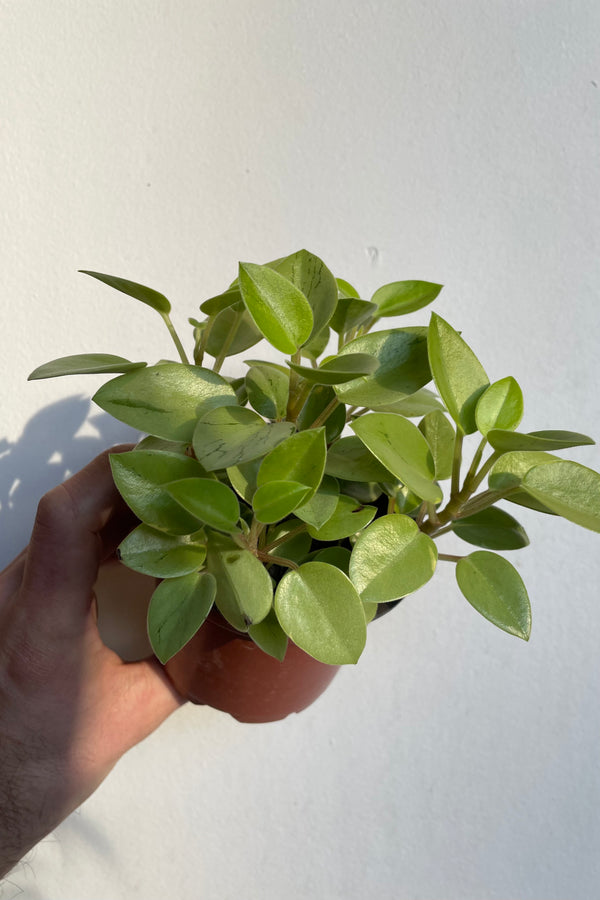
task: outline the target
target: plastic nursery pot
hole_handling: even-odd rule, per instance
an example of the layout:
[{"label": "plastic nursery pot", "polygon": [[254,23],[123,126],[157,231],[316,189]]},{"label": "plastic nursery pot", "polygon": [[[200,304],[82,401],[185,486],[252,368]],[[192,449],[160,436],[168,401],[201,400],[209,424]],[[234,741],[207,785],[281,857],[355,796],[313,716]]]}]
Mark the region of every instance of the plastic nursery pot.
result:
[{"label": "plastic nursery pot", "polygon": [[241,722],[263,723],[282,719],[311,705],[324,692],[340,667],[325,664],[311,657],[290,641],[283,662],[265,653],[246,635],[234,629],[214,610],[195,636],[173,657],[165,665],[166,672],[179,693],[193,703],[207,705],[230,714]]}]

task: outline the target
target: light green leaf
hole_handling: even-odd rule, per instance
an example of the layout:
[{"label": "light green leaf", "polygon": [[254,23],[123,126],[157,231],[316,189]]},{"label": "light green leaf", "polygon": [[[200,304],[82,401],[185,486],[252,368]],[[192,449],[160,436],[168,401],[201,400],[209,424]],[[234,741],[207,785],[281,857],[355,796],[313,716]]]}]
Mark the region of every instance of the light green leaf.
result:
[{"label": "light green leaf", "polygon": [[146,362],[131,362],[121,357],[107,354],[81,354],[63,357],[44,364],[33,371],[28,377],[28,381],[68,375],[87,374],[122,373],[146,367]]},{"label": "light green leaf", "polygon": [[546,451],[566,449],[577,446],[590,445],[595,443],[593,439],[585,435],[568,431],[538,431],[525,434],[497,429],[493,429],[487,433],[488,441],[494,449],[502,452],[521,451]]},{"label": "light green leaf", "polygon": [[227,468],[226,472],[232,486],[237,493],[246,503],[251,504],[257,486],[256,481],[261,461],[260,459],[256,459],[247,463]]},{"label": "light green leaf", "polygon": [[[230,306],[225,308],[217,314],[210,329],[206,343],[206,352],[216,358],[221,352],[226,342],[230,340],[229,345],[225,353],[226,357],[233,356],[246,350],[258,343],[263,336],[247,311],[240,302],[239,306]],[[235,332],[231,341],[229,335],[232,330]]]},{"label": "light green leaf", "polygon": [[282,353],[294,354],[309,337],[313,327],[313,315],[310,304],[302,292],[289,281],[277,272],[267,267],[248,263],[240,263],[240,286],[244,303],[257,326],[268,341]]},{"label": "light green leaf", "polygon": [[340,278],[336,278],[336,282],[340,296],[344,297],[353,298],[359,298],[359,294],[354,286],[347,281]]},{"label": "light green leaf", "polygon": [[188,536],[175,536],[163,533],[141,523],[119,545],[118,556],[127,567],[135,571],[158,578],[172,578],[198,571],[202,566],[206,556],[206,545],[201,541]]},{"label": "light green leaf", "polygon": [[325,329],[337,305],[338,295],[337,285],[334,276],[320,258],[306,250],[301,250],[268,265],[287,279],[300,290],[310,305],[313,317],[313,326],[310,335],[311,340]]},{"label": "light green leaf", "polygon": [[216,582],[212,575],[203,572],[185,575],[163,581],[153,593],[148,610],[148,632],[153,651],[163,665],[181,649],[194,636],[206,619],[214,602],[216,590]]},{"label": "light green leaf", "polygon": [[413,423],[403,417],[389,413],[372,413],[363,416],[353,422],[351,427],[365,445],[382,464],[408,487],[424,500],[435,503],[442,499],[442,491],[434,481],[435,473],[432,453],[423,435]]},{"label": "light green leaf", "polygon": [[435,410],[428,413],[419,424],[419,429],[424,436],[430,448],[434,462],[435,477],[438,481],[450,478],[452,473],[455,435],[454,429],[441,410]]},{"label": "light green leaf", "polygon": [[308,382],[317,384],[330,385],[342,384],[373,372],[378,368],[379,363],[375,358],[365,354],[357,353],[344,356],[338,356],[326,361],[319,368],[312,368],[299,365],[289,361],[288,365]]},{"label": "light green leaf", "polygon": [[275,481],[295,481],[310,488],[310,494],[301,501],[304,502],[317,490],[323,476],[326,458],[325,427],[294,433],[268,453],[264,459],[258,472],[257,483],[259,488]]},{"label": "light green leaf", "polygon": [[423,387],[431,378],[427,352],[427,328],[406,328],[381,331],[367,334],[351,341],[343,347],[338,356],[357,353],[362,353],[375,357],[379,363],[379,367],[375,373],[354,380],[348,383],[336,386],[335,390],[338,397],[345,404],[368,407],[374,409],[403,399]]},{"label": "light green leaf", "polygon": [[549,465],[536,466],[530,469],[522,480],[522,487],[527,493],[559,515],[581,526],[596,532],[600,532],[600,474],[578,463],[571,461],[560,460]]},{"label": "light green leaf", "polygon": [[250,626],[263,620],[268,614],[272,606],[273,586],[269,574],[263,565],[251,551],[241,548],[227,536],[213,532],[209,535],[207,561],[207,569],[215,576],[217,584],[216,604],[223,617],[235,628],[240,631],[247,631]]},{"label": "light green leaf", "polygon": [[509,376],[490,385],[480,396],[475,409],[475,418],[478,429],[482,435],[486,436],[491,429],[498,429],[512,431],[517,427],[523,416],[523,395],[520,387],[514,378]]},{"label": "light green leaf", "polygon": [[502,455],[494,465],[489,474],[488,483],[490,489],[502,491],[512,490],[506,498],[509,502],[547,514],[556,515],[550,509],[522,490],[516,490],[520,485],[527,472],[535,466],[557,462],[560,458],[548,453],[532,451],[514,451]]},{"label": "light green leaf", "polygon": [[386,467],[382,465],[365,445],[358,436],[351,435],[341,438],[331,445],[328,451],[325,474],[350,481],[363,482],[372,482],[393,481],[393,475]]},{"label": "light green leaf", "polygon": [[326,542],[340,540],[355,534],[365,528],[373,519],[377,512],[376,506],[362,506],[352,498],[341,494],[338,499],[335,511],[325,524],[319,530],[308,524],[308,531],[313,539]]},{"label": "light green leaf", "polygon": [[320,331],[314,334],[300,349],[301,356],[307,358],[316,362],[318,358],[325,350],[328,345],[330,338],[330,331],[328,325]]},{"label": "light green leaf", "polygon": [[93,398],[97,405],[120,421],[154,436],[175,441],[191,441],[197,419],[213,408],[227,406],[237,406],[237,399],[232,388],[222,377],[208,369],[176,363],[168,363],[133,371],[113,379],[99,389]]},{"label": "light green leaf", "polygon": [[214,316],[224,309],[231,307],[243,301],[240,289],[236,287],[206,300],[200,305],[200,309],[206,316]]},{"label": "light green leaf", "polygon": [[423,388],[415,392],[394,403],[378,406],[378,411],[391,412],[399,414],[407,417],[417,417],[424,416],[428,413],[435,410],[446,411],[443,405],[434,393],[426,388]]},{"label": "light green leaf", "polygon": [[376,304],[358,298],[348,297],[349,298],[341,297],[338,301],[337,307],[334,314],[331,319],[330,324],[331,328],[338,334],[344,334],[368,321],[377,312],[377,308]]},{"label": "light green leaf", "polygon": [[[374,502],[383,494],[383,488],[381,484],[372,482],[344,481],[343,486],[344,494],[353,498],[363,504],[369,504]],[[379,465],[374,457],[373,460]],[[368,453],[364,447],[363,448]]]},{"label": "light green leaf", "polygon": [[481,549],[458,561],[456,568],[456,577],[460,590],[473,607],[486,618],[503,630],[525,640],[529,639],[531,627],[531,612],[529,600],[525,586],[519,574],[507,560],[497,554]]},{"label": "light green leaf", "polygon": [[411,313],[424,307],[436,299],[442,289],[442,285],[421,281],[399,281],[382,286],[374,294],[370,300],[378,306],[377,316],[393,316]]},{"label": "light green leaf", "polygon": [[475,410],[478,399],[489,384],[489,380],[478,359],[460,335],[441,317],[433,312],[428,333],[429,362],[437,388],[451,416],[466,435],[476,431]]},{"label": "light green leaf", "polygon": [[405,515],[386,515],[377,519],[360,534],[353,548],[350,563],[349,576],[363,600],[379,603],[396,600],[419,589],[433,576],[437,561],[437,548],[432,539],[420,531],[414,520]]},{"label": "light green leaf", "polygon": [[191,442],[184,442],[170,441],[149,435],[143,438],[136,444],[135,449],[146,450],[160,450],[187,456],[191,454]]},{"label": "light green leaf", "polygon": [[282,628],[297,645],[307,653],[322,662],[334,665],[357,662],[366,643],[366,621],[360,597],[348,578],[336,567],[320,562],[308,562],[295,571],[287,573],[279,583],[275,596],[275,611]]},{"label": "light green leaf", "polygon": [[221,482],[207,478],[185,478],[166,485],[167,492],[188,512],[204,523],[212,528],[229,533],[238,530],[236,526],[240,516],[239,502],[231,489]]},{"label": "light green leaf", "polygon": [[228,406],[210,412],[197,423],[193,435],[193,444],[196,455],[206,470],[210,471],[237,466],[263,456],[292,433],[294,429],[293,423],[283,422],[268,425],[258,414],[247,408]]},{"label": "light green leaf", "polygon": [[[323,385],[315,385],[311,390],[297,418],[296,423],[298,430],[308,430],[335,397],[335,393],[332,387]],[[328,444],[335,440],[342,432],[346,423],[346,409],[341,403],[328,417],[325,423],[326,435],[326,440]]]},{"label": "light green leaf", "polygon": [[348,548],[340,546],[331,546],[318,551],[312,557],[310,561],[327,563],[340,569],[344,574],[348,575],[351,555],[351,551]]},{"label": "light green leaf", "polygon": [[249,402],[256,411],[266,418],[275,420],[284,419],[286,415],[289,392],[289,374],[282,372],[273,366],[261,365],[251,366],[246,375],[245,382]]},{"label": "light green leaf", "polygon": [[452,529],[462,540],[489,550],[509,550],[522,548],[529,544],[528,536],[522,526],[510,515],[502,509],[495,507],[491,507],[475,514],[454,521]]},{"label": "light green leaf", "polygon": [[248,630],[248,634],[257,646],[266,653],[282,662],[285,657],[288,644],[288,637],[279,624],[273,608],[264,620],[257,624],[250,626]]},{"label": "light green leaf", "polygon": [[133,450],[129,452],[110,454],[110,463],[115,484],[127,504],[142,522],[161,531],[166,531],[172,534],[191,534],[199,530],[198,520],[185,511],[169,494],[166,485],[172,481],[190,477],[202,477],[206,474],[196,460],[178,454],[153,450]]},{"label": "light green leaf", "polygon": [[338,482],[335,478],[324,475],[319,487],[309,501],[297,507],[294,512],[298,518],[316,528],[322,527],[335,512],[340,491]]},{"label": "light green leaf", "polygon": [[309,486],[290,480],[276,480],[268,482],[257,488],[254,494],[252,502],[255,515],[259,522],[266,523],[272,523],[280,521],[289,515],[313,492]]},{"label": "light green leaf", "polygon": [[79,270],[81,273],[86,274],[150,306],[160,313],[168,315],[171,309],[170,302],[162,293],[133,281],[118,277],[87,270]]}]

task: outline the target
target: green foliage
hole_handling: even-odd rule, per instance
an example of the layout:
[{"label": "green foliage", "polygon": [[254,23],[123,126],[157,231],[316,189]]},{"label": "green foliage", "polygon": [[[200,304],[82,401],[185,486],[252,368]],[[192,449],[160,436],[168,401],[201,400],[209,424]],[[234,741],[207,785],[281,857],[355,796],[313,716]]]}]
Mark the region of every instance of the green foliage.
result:
[{"label": "green foliage", "polygon": [[[155,655],[164,663],[190,640],[214,606],[231,627],[245,633],[266,653],[283,660],[290,640],[320,661],[334,665],[357,662],[366,641],[366,626],[379,607],[420,589],[432,577],[438,560],[455,563],[459,591],[483,616],[508,633],[528,639],[531,621],[528,596],[519,574],[498,551],[520,550],[529,542],[519,522],[497,505],[502,499],[600,532],[600,473],[551,453],[594,442],[585,435],[563,431],[516,432],[523,415],[523,395],[511,376],[492,382],[461,334],[434,312],[428,325],[371,330],[385,319],[419,311],[436,299],[442,286],[425,281],[396,281],[382,286],[366,301],[348,281],[337,279],[317,255],[302,250],[264,264],[240,263],[236,281],[200,304],[203,319],[192,318],[191,364],[169,317],[171,306],[165,295],[132,281],[92,272],[86,273],[154,309],[162,317],[182,361],[149,365],[98,352],[60,358],[35,369],[31,380],[74,374],[117,374],[93,395],[98,406],[146,435],[134,450],[110,456],[115,485],[140,522],[120,544],[119,555],[125,566],[161,580],[151,600],[147,625]],[[289,359],[248,359],[233,378],[219,374],[224,361],[265,339]],[[462,557],[438,553],[436,539],[448,532],[481,549]],[[478,432],[480,442],[468,467],[463,467],[463,437]]]}]

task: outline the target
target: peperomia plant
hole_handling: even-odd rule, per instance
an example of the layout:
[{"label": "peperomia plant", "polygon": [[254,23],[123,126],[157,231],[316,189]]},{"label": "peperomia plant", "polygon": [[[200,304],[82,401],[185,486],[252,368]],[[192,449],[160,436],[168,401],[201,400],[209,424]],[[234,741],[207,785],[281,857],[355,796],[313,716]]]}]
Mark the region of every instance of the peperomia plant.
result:
[{"label": "peperomia plant", "polygon": [[[356,663],[366,642],[366,625],[379,608],[421,588],[433,575],[438,559],[454,562],[459,589],[473,607],[502,630],[528,640],[531,622],[530,603],[520,574],[500,552],[527,546],[528,536],[513,516],[495,505],[502,499],[600,531],[600,475],[581,464],[556,457],[553,452],[594,442],[584,435],[563,431],[516,432],[523,413],[523,394],[513,377],[492,382],[463,337],[435,313],[428,325],[371,331],[381,320],[418,311],[436,298],[442,286],[422,281],[402,281],[384,285],[366,302],[347,281],[335,278],[319,258],[304,250],[265,265],[240,263],[237,279],[222,293],[201,303],[202,319],[189,319],[195,338],[191,363],[170,320],[170,303],[164,295],[134,282],[94,272],[85,272],[159,312],[173,338],[181,361],[149,365],[99,353],[61,358],[35,369],[29,379],[84,373],[121,373],[98,390],[93,399],[103,410],[147,435],[133,450],[110,456],[115,485],[140,521],[118,550],[125,566],[160,579],[147,611],[149,636],[156,656],[164,663],[189,641],[215,606],[228,623],[276,658],[283,659],[289,639],[318,660],[331,664]],[[224,359],[248,350],[264,338],[286,357],[280,363],[248,358],[243,378],[220,375]],[[463,556],[438,553],[434,539],[450,531],[478,549]],[[482,437],[469,466],[463,466],[463,438],[476,432]],[[337,349],[329,351],[333,331],[337,337]],[[433,380],[437,394],[425,387]]]}]

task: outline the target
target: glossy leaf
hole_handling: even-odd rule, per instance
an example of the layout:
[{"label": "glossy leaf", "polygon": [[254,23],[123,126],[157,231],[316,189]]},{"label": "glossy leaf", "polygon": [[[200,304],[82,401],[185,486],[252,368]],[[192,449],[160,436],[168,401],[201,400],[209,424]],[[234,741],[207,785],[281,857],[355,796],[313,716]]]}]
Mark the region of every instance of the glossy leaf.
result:
[{"label": "glossy leaf", "polygon": [[200,309],[206,316],[214,316],[223,310],[242,302],[242,295],[238,286],[208,299],[200,305]]},{"label": "glossy leaf", "polygon": [[314,334],[300,349],[301,356],[316,362],[319,357],[324,352],[328,345],[330,338],[330,331],[328,325],[320,331]]},{"label": "glossy leaf", "polygon": [[272,523],[280,521],[290,515],[313,491],[310,487],[293,480],[275,480],[266,483],[258,487],[253,497],[252,503],[255,515],[259,522],[266,523]]},{"label": "glossy leaf", "polygon": [[559,515],[581,526],[596,532],[600,532],[600,474],[591,469],[572,461],[560,460],[549,465],[536,466],[528,471],[522,482],[522,487],[527,493]]},{"label": "glossy leaf", "polygon": [[131,362],[119,356],[99,354],[81,354],[62,357],[42,365],[35,369],[28,377],[28,381],[68,375],[87,374],[122,373],[146,367],[146,362]]},{"label": "glossy leaf", "polygon": [[418,426],[425,438],[433,456],[435,476],[437,480],[443,480],[451,477],[452,472],[455,435],[454,429],[444,414],[438,410],[434,410],[425,416]]},{"label": "glossy leaf", "polygon": [[500,429],[512,431],[517,427],[523,416],[523,397],[521,389],[515,379],[510,376],[493,383],[480,396],[475,409],[475,418],[478,430],[485,436],[493,429]]},{"label": "glossy leaf", "polygon": [[313,327],[313,315],[310,304],[302,292],[289,281],[277,272],[267,267],[248,263],[240,263],[240,286],[244,303],[257,326],[267,340],[282,353],[294,354],[309,337]]},{"label": "glossy leaf", "polygon": [[277,617],[273,609],[272,609],[264,620],[258,623],[249,627],[248,634],[257,646],[267,654],[277,659],[281,662],[285,657],[288,644],[288,637],[279,624]]},{"label": "glossy leaf", "polygon": [[297,563],[303,561],[310,549],[312,542],[310,535],[305,531],[294,534],[293,533],[302,523],[298,520],[291,519],[284,522],[278,523],[269,528],[267,538],[267,544],[279,539],[292,532],[291,538],[283,541],[274,548],[272,552],[276,555],[293,561]]},{"label": "glossy leaf", "polygon": [[308,382],[317,384],[330,385],[342,384],[373,372],[378,368],[379,363],[375,358],[364,354],[355,353],[344,356],[338,356],[324,363],[319,368],[312,368],[299,365],[289,361],[288,365]]},{"label": "glossy leaf", "polygon": [[210,471],[237,466],[263,456],[292,433],[294,428],[293,423],[282,422],[269,425],[256,413],[249,409],[230,406],[211,411],[198,422],[193,433],[193,443],[195,454],[206,470]]},{"label": "glossy leaf", "polygon": [[176,363],[168,363],[134,371],[117,377],[106,384],[92,397],[99,407],[126,424],[157,437],[175,441],[191,441],[197,419],[212,409],[225,406],[237,406],[237,399],[231,386],[219,375],[208,369]]},{"label": "glossy leaf", "polygon": [[475,514],[454,521],[452,529],[462,540],[477,546],[490,550],[510,550],[522,548],[530,543],[524,528],[507,512],[497,507],[491,507]]},{"label": "glossy leaf", "polygon": [[384,285],[375,292],[370,301],[378,306],[377,316],[396,316],[411,313],[423,308],[435,300],[442,289],[442,285],[421,281],[400,281]]},{"label": "glossy leaf", "polygon": [[360,296],[355,287],[345,280],[340,278],[336,278],[337,285],[340,296],[344,297],[353,298],[359,298]]},{"label": "glossy leaf", "polygon": [[184,442],[170,441],[150,435],[147,435],[136,444],[135,449],[146,450],[159,450],[186,456],[191,455],[191,442]]},{"label": "glossy leaf", "polygon": [[191,534],[199,530],[198,519],[185,511],[171,496],[166,485],[173,481],[190,477],[202,477],[206,474],[196,460],[178,454],[154,450],[133,450],[129,452],[110,454],[110,463],[114,481],[117,488],[127,504],[141,521],[159,530],[175,534]]},{"label": "glossy leaf", "polygon": [[419,417],[424,416],[428,413],[436,410],[445,411],[445,407],[434,393],[425,387],[391,404],[378,406],[378,411],[393,412],[408,417]]},{"label": "glossy leaf", "polygon": [[[257,483],[259,488],[275,481],[295,481],[310,488],[310,496],[315,492],[321,481],[324,472],[326,456],[325,429],[322,427],[293,434],[268,453],[264,459],[258,472]],[[303,502],[309,498],[305,497]]]},{"label": "glossy leaf", "polygon": [[181,649],[195,635],[206,619],[212,607],[216,592],[216,583],[214,577],[206,572],[184,575],[161,582],[152,595],[148,611],[148,632],[153,651],[163,665]]},{"label": "glossy leaf", "polygon": [[82,274],[86,274],[104,283],[109,286],[134,298],[151,307],[160,313],[168,315],[171,309],[171,305],[167,298],[161,293],[153,289],[133,281],[118,277],[87,270],[79,270]]},{"label": "glossy leaf", "polygon": [[340,491],[338,482],[335,478],[324,475],[319,487],[310,500],[295,508],[294,513],[298,518],[316,528],[322,527],[335,512]]},{"label": "glossy leaf", "polygon": [[119,545],[118,554],[122,562],[130,569],[157,578],[172,578],[197,572],[203,565],[206,555],[206,547],[204,543],[188,536],[177,536],[166,534],[142,523],[130,533]]},{"label": "glossy leaf", "polygon": [[246,350],[258,343],[264,337],[255,324],[247,310],[242,307],[231,306],[226,308],[217,314],[210,329],[206,343],[206,352],[216,358],[221,352],[233,329],[234,333],[228,348],[225,353],[226,357],[233,356]]},{"label": "glossy leaf", "polygon": [[338,334],[345,334],[351,330],[358,327],[366,322],[376,313],[378,308],[376,304],[357,298],[347,297],[349,298],[341,297],[338,302],[335,312],[332,317],[330,323],[331,328]]},{"label": "glossy leaf", "polygon": [[261,415],[269,419],[284,419],[286,415],[289,392],[289,375],[271,366],[258,365],[250,367],[245,378],[245,383],[250,405]]},{"label": "glossy leaf", "polygon": [[312,538],[324,542],[341,540],[355,534],[368,526],[377,513],[376,507],[362,505],[352,498],[341,494],[337,501],[335,512],[321,528],[316,528],[308,524],[308,531]]},{"label": "glossy leaf", "polygon": [[488,441],[494,449],[502,452],[521,451],[546,451],[566,449],[577,446],[590,445],[595,443],[593,439],[585,435],[568,431],[538,431],[525,434],[508,431],[493,429],[487,433]]},{"label": "glossy leaf", "polygon": [[362,353],[375,357],[379,363],[379,367],[373,375],[364,376],[346,384],[336,386],[335,390],[338,397],[345,404],[368,407],[372,409],[399,401],[423,387],[431,378],[427,352],[427,328],[406,328],[381,331],[367,334],[351,341],[343,347],[338,356],[357,353]]},{"label": "glossy leaf", "polygon": [[433,457],[426,440],[417,427],[406,418],[389,413],[372,413],[355,420],[351,426],[361,440],[379,461],[407,486],[424,500],[436,503],[443,499],[441,490],[434,480],[435,474]]},{"label": "glossy leaf", "polygon": [[371,482],[343,481],[343,491],[345,495],[349,496],[363,504],[370,504],[375,502],[383,492],[382,484]]},{"label": "glossy leaf", "polygon": [[235,628],[240,631],[247,631],[250,626],[264,620],[272,606],[273,586],[269,574],[263,565],[251,551],[241,548],[227,536],[211,532],[208,543],[207,568],[215,577],[217,584],[216,604],[223,617]]},{"label": "glossy leaf", "polygon": [[286,278],[301,291],[303,296],[307,299],[312,311],[313,319],[313,326],[310,335],[311,340],[327,326],[336,307],[338,299],[337,285],[334,276],[320,258],[306,250],[301,250],[293,254],[269,264],[269,266]]},{"label": "glossy leaf", "polygon": [[287,573],[280,582],[276,591],[274,604],[277,617],[283,629],[296,644],[307,653],[322,662],[334,665],[357,662],[366,643],[366,621],[360,597],[348,578],[337,568],[322,562],[308,562],[295,571]]},{"label": "glossy leaf", "polygon": [[232,532],[237,530],[237,523],[240,516],[240,509],[238,500],[233,491],[226,485],[216,480],[205,478],[186,478],[171,483],[166,486],[167,491],[185,510],[210,527],[225,532]]},{"label": "glossy leaf", "polygon": [[246,503],[251,504],[257,485],[256,480],[261,462],[260,458],[240,465],[226,468],[226,473],[233,488]]},{"label": "glossy leaf", "polygon": [[[315,385],[311,390],[297,418],[296,423],[298,430],[304,430],[310,428],[317,419],[335,397],[335,393],[332,387],[323,385]],[[342,432],[346,423],[346,408],[341,404],[329,415],[325,423],[326,439],[328,444],[336,440]]]},{"label": "glossy leaf", "polygon": [[386,515],[375,520],[358,538],[353,548],[350,563],[349,576],[363,600],[379,603],[396,600],[419,589],[433,576],[437,561],[437,548],[432,539],[420,531],[414,520],[405,515]]},{"label": "glossy leaf", "polygon": [[474,608],[486,618],[501,629],[525,640],[529,639],[531,627],[531,609],[526,589],[518,572],[505,558],[486,550],[481,550],[459,560],[456,566],[456,578],[461,591]]},{"label": "glossy leaf", "polygon": [[556,515],[550,509],[522,490],[518,489],[528,470],[537,465],[549,464],[559,460],[559,457],[540,451],[514,451],[502,455],[494,465],[489,474],[488,483],[490,489],[503,491],[512,490],[506,498],[509,502],[547,514]]},{"label": "glossy leaf", "polygon": [[328,451],[325,473],[334,477],[357,482],[370,482],[393,481],[393,475],[370,451],[356,434],[341,438],[331,445]]},{"label": "glossy leaf", "polygon": [[311,561],[327,563],[340,569],[344,574],[348,575],[351,555],[351,551],[348,548],[340,546],[333,546],[317,551]]},{"label": "glossy leaf", "polygon": [[429,362],[437,388],[451,416],[466,435],[476,431],[475,410],[478,399],[489,384],[489,380],[480,362],[461,336],[441,317],[433,313],[431,319],[428,335]]}]

